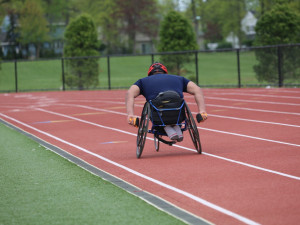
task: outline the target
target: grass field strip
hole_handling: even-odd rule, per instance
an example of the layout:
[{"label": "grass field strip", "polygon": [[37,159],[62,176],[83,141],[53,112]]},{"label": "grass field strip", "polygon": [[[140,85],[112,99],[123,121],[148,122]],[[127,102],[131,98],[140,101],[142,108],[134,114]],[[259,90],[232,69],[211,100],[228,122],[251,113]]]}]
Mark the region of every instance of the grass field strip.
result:
[{"label": "grass field strip", "polygon": [[[290,178],[297,180],[300,180],[300,177],[294,176],[289,174],[283,173],[277,171],[271,170],[253,165],[246,163],[242,163],[244,162],[237,161],[223,157],[203,152],[202,153],[216,158],[235,163],[241,165],[267,172],[271,173]],[[59,113],[50,111],[48,110],[37,108],[37,110],[56,115],[64,117],[92,125],[103,128],[108,129],[127,134],[134,136],[136,136],[136,134],[119,129],[106,126],[98,124],[88,121],[80,119],[74,117]],[[178,145],[172,145],[174,146],[183,149],[196,152],[196,150],[182,146]],[[146,138],[153,141],[155,139],[148,137]]]},{"label": "grass field strip", "polygon": [[[120,168],[128,172],[145,179],[156,184],[173,191],[189,198],[199,203],[215,210],[229,216],[234,218],[246,224],[253,225],[258,225],[258,223],[240,215],[207,201],[201,198],[167,184],[138,172],[129,168],[109,159],[97,154],[90,151],[77,145],[71,143],[55,136],[24,123],[6,115],[0,113],[0,115],[19,124],[36,131],[51,138],[68,145],[86,153],[96,157],[102,160]],[[39,110],[53,114],[60,115],[66,117],[70,117],[65,115],[45,110],[39,109]],[[93,124],[105,128],[113,130],[119,130],[114,128],[104,126],[97,124]],[[73,119],[86,123],[92,124],[91,122],[85,121],[75,118]],[[133,135],[137,135],[131,133],[120,130],[123,133],[127,133]]]}]

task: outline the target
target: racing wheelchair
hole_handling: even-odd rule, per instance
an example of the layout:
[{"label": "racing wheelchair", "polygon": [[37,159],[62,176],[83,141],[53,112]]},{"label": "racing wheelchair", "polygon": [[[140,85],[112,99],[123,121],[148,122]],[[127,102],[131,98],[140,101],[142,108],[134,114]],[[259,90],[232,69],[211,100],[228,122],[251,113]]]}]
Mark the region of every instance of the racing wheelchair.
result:
[{"label": "racing wheelchair", "polygon": [[[145,103],[142,111],[140,120],[137,119],[136,126],[138,127],[137,140],[137,145],[136,154],[137,158],[141,157],[144,147],[147,135],[148,132],[154,135],[154,143],[156,151],[159,151],[160,142],[167,144],[171,146],[177,142],[175,141],[168,141],[162,138],[167,135],[163,128],[167,125],[179,125],[182,131],[183,132],[188,130],[195,148],[200,155],[202,152],[199,134],[195,121],[189,108],[187,104],[184,99],[180,97],[178,93],[173,91],[167,91],[159,94],[156,98]],[[199,123],[203,119],[199,113],[197,116],[197,120]],[[151,129],[148,129],[150,120],[152,125]]]}]

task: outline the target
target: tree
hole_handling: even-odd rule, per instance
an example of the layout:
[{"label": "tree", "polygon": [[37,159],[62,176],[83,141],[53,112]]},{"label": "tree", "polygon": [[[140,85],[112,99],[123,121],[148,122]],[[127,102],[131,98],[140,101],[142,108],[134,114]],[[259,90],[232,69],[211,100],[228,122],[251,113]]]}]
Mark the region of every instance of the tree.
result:
[{"label": "tree", "polygon": [[16,49],[15,47],[19,45],[18,40],[19,35],[17,29],[17,20],[19,13],[20,9],[22,8],[22,4],[21,0],[2,0],[0,3],[1,7],[0,8],[0,22],[2,25],[2,21],[7,15],[8,19],[8,22],[7,27],[3,27],[5,32],[6,32],[6,36],[4,40],[6,43],[7,41],[10,46],[10,47],[8,51],[11,53],[11,59],[15,59],[17,56]]},{"label": "tree", "polygon": [[70,13],[71,7],[69,7],[73,4],[69,1],[53,0],[42,0],[44,4],[43,4],[45,11],[45,16],[46,16],[48,20],[50,25],[53,23],[58,22],[67,22],[68,20],[68,18],[66,18]]},{"label": "tree", "polygon": [[156,6],[156,1],[152,0],[134,0],[128,1],[120,0],[116,0],[117,8],[113,16],[114,18],[118,18],[120,22],[121,27],[121,31],[122,31],[128,35],[128,46],[129,52],[135,52],[136,37],[137,33],[147,34],[146,35],[152,38],[156,36],[158,29],[158,19],[153,12],[156,12],[157,7]]},{"label": "tree", "polygon": [[[269,11],[264,14],[258,22],[256,26],[256,38],[255,45],[274,45],[296,43],[300,43],[300,16],[295,12],[286,4],[278,3]],[[300,58],[299,49],[295,48],[292,49],[288,48],[289,52],[284,52],[278,47],[278,51],[260,50],[256,50],[256,57],[260,64],[253,66],[259,81],[263,81],[274,82],[278,80],[278,77],[276,72],[279,66],[281,67],[282,78],[281,83],[285,79],[291,78],[294,79],[300,77]],[[279,56],[281,65],[278,64],[278,58]]]},{"label": "tree", "polygon": [[136,38],[137,34],[144,34],[153,40],[157,36],[159,24],[158,11],[156,0],[132,0],[128,1],[120,0],[79,0],[83,11],[92,15],[98,25],[101,29],[100,33],[103,37],[103,41],[107,44],[108,53],[116,52],[129,53],[136,52]]},{"label": "tree", "polygon": [[256,28],[256,43],[262,45],[271,45],[282,44],[295,43],[300,41],[299,32],[300,27],[299,20],[299,15],[297,14],[285,4],[276,4],[272,10],[263,15],[257,23]]},{"label": "tree", "polygon": [[102,31],[102,39],[106,44],[107,53],[109,54],[113,53],[118,52],[118,50],[122,44],[121,35],[119,35],[119,21],[115,19],[112,15],[113,15],[115,11],[117,6],[115,1],[108,0],[104,0],[99,6],[101,13],[99,13],[95,11],[94,16],[95,14],[95,18],[100,26]]},{"label": "tree", "polygon": [[96,26],[100,28],[100,32],[102,43],[105,43],[105,47],[108,54],[120,52],[122,44],[122,40],[123,36],[120,33],[120,21],[113,16],[115,13],[117,7],[118,7],[115,0],[80,0],[79,2],[81,7],[80,7],[82,11],[91,15],[95,22]]},{"label": "tree", "polygon": [[[97,39],[97,35],[96,28],[91,18],[86,15],[82,15],[70,23],[65,32],[65,36],[66,42],[64,48],[64,55],[67,57],[76,57],[76,58],[67,60],[67,67],[68,71],[66,75],[66,84],[71,87],[76,87],[80,90],[91,87],[97,86],[99,82],[98,77],[99,71],[98,58],[90,56],[96,56],[99,54],[97,50],[99,46],[99,42]],[[77,58],[79,57],[88,57],[86,58]]]},{"label": "tree", "polygon": [[163,1],[159,1],[159,7],[161,10],[159,13],[163,15],[163,17],[167,15],[170,11],[178,11],[178,1],[176,0],[161,0]]},{"label": "tree", "polygon": [[36,57],[39,58],[39,55],[41,44],[49,39],[48,34],[49,30],[47,26],[48,24],[47,20],[44,17],[43,10],[41,6],[41,2],[38,0],[26,0],[22,8],[19,21],[20,25],[19,31],[20,33],[20,37],[19,39],[21,44],[27,45],[30,44],[34,44],[34,45],[36,49]]},{"label": "tree", "polygon": [[241,29],[241,21],[246,13],[246,6],[245,1],[229,0],[223,1],[225,0],[208,0],[204,2],[202,1],[200,2],[198,11],[201,16],[201,20],[202,26],[204,30],[204,33],[209,32],[209,37],[207,33],[206,36],[208,38],[212,38],[213,41],[217,41],[214,39],[219,38],[226,37],[232,32],[233,35],[237,36],[239,40],[239,44],[241,44],[244,38],[244,35]]},{"label": "tree", "polygon": [[[190,50],[197,50],[197,45],[194,31],[191,25],[186,18],[182,16],[179,12],[174,11],[170,11],[166,16],[162,22],[159,35],[160,37],[160,41],[158,47],[158,51],[161,52],[181,51]],[[179,75],[181,74],[181,70],[184,62],[190,61],[189,55],[185,54],[178,54],[174,55],[162,55],[161,57],[162,61],[166,64],[170,71],[172,71]]]},{"label": "tree", "polygon": [[300,1],[298,0],[245,0],[246,5],[246,9],[251,11],[255,11],[258,18],[259,18],[269,11],[278,3],[282,3],[287,4],[290,8],[299,12],[300,12]]}]

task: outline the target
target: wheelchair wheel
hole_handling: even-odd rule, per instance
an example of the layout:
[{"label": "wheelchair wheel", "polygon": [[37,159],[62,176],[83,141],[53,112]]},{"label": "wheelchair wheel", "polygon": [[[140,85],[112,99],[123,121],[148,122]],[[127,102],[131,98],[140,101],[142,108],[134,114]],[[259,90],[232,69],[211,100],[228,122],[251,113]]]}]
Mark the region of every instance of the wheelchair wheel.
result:
[{"label": "wheelchair wheel", "polygon": [[139,123],[137,138],[137,145],[136,154],[137,158],[140,158],[142,154],[148,131],[148,127],[150,116],[150,107],[148,102],[146,102],[143,109],[140,122]]},{"label": "wheelchair wheel", "polygon": [[189,132],[194,145],[198,153],[201,154],[202,152],[202,150],[200,140],[198,129],[192,114],[187,104],[185,104],[186,112],[186,121]]},{"label": "wheelchair wheel", "polygon": [[159,139],[157,137],[157,135],[154,135],[154,141],[155,149],[158,153],[159,149],[160,142]]}]

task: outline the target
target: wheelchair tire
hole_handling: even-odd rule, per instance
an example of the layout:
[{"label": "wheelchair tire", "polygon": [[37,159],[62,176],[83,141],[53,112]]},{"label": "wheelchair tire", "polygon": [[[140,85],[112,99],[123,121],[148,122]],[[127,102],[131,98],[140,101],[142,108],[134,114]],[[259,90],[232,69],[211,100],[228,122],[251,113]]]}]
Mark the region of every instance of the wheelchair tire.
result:
[{"label": "wheelchair tire", "polygon": [[148,102],[146,102],[143,108],[143,109],[139,123],[137,138],[137,145],[136,154],[137,158],[140,158],[142,154],[144,147],[148,131],[148,127],[150,118],[150,106]]},{"label": "wheelchair tire", "polygon": [[187,104],[185,103],[186,121],[189,132],[194,145],[194,146],[199,154],[203,153],[202,152],[202,149],[199,134],[198,129],[192,114]]}]

